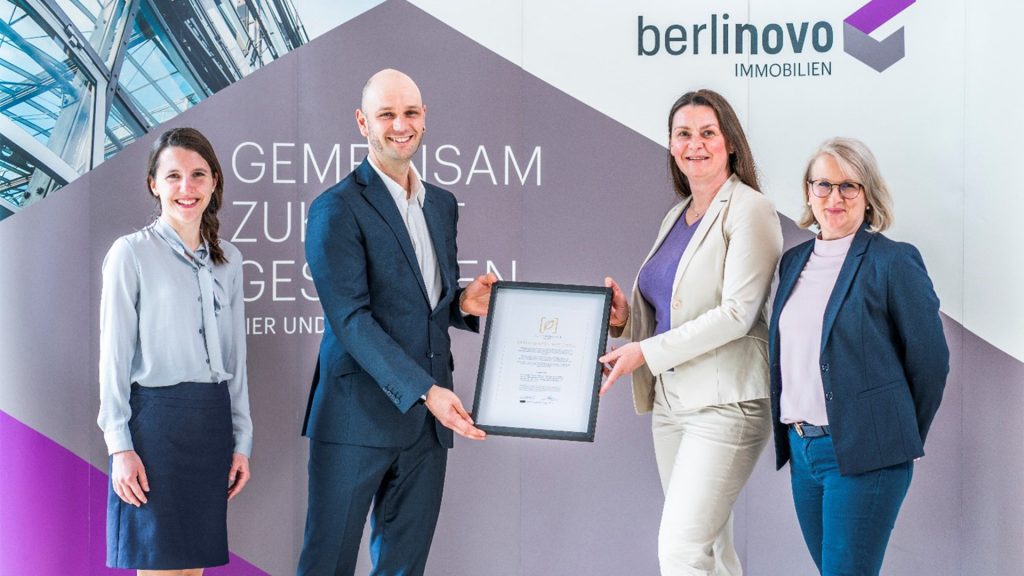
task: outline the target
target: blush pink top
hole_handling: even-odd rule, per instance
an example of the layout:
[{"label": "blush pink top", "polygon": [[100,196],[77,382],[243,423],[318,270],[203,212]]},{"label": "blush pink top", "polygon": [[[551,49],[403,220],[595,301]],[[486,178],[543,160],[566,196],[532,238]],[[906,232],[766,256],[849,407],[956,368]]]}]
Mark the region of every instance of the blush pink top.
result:
[{"label": "blush pink top", "polygon": [[815,239],[814,248],[781,313],[779,320],[780,352],[782,387],[780,403],[780,418],[783,423],[804,422],[815,425],[827,425],[828,421],[819,364],[824,312],[842,266],[855,234],[834,240]]}]

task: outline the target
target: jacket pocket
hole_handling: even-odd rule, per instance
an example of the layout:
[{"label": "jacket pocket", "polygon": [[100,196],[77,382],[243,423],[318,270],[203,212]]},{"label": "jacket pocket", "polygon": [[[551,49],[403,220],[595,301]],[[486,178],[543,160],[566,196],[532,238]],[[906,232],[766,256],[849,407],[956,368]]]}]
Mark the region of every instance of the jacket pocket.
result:
[{"label": "jacket pocket", "polygon": [[912,398],[905,381],[899,380],[864,391],[857,396],[860,402],[867,405],[871,418],[877,452],[877,467],[885,466],[909,460],[915,453],[916,419]]},{"label": "jacket pocket", "polygon": [[900,387],[907,387],[905,380],[899,379],[901,380],[896,380],[858,392],[858,398],[869,398],[876,395],[885,393]]},{"label": "jacket pocket", "polygon": [[335,378],[339,378],[364,371],[360,365],[350,356],[345,356],[338,362],[336,366],[332,367],[333,377]]}]

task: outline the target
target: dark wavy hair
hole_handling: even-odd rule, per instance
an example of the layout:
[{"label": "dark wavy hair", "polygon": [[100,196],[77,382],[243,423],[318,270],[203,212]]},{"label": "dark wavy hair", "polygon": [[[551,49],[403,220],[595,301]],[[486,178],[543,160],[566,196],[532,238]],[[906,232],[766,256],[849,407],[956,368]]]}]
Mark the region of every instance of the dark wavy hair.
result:
[{"label": "dark wavy hair", "polygon": [[[680,108],[690,105],[710,107],[715,113],[728,149],[732,148],[729,158],[729,170],[738,176],[743,183],[760,192],[760,187],[757,171],[747,139],[735,111],[723,96],[709,89],[700,89],[685,93],[673,104],[668,115],[668,130],[671,138],[673,117]],[[676,194],[685,200],[692,194],[686,177],[678,167],[670,149],[668,153],[668,165]]]},{"label": "dark wavy hair", "polygon": [[[209,140],[195,128],[183,127],[166,131],[153,143],[148,160],[147,179],[147,188],[155,180],[160,155],[166,148],[177,147],[196,152],[207,162],[216,181],[210,201],[203,214],[200,224],[200,236],[208,245],[210,256],[214,264],[225,264],[227,260],[219,243],[219,219],[217,214],[223,203],[224,178],[220,163]],[[160,210],[160,201],[157,197],[158,214]]]}]

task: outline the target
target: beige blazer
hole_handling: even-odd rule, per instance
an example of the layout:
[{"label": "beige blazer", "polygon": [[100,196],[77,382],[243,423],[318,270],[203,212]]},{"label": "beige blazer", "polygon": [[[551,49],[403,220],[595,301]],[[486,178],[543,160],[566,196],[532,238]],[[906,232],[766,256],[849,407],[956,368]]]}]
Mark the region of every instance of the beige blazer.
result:
[{"label": "beige blazer", "polygon": [[[634,280],[629,319],[622,331],[634,342],[639,342],[647,363],[632,373],[632,384],[635,410],[640,414],[652,411],[656,386],[660,386],[669,409],[676,411],[769,397],[769,378],[767,360],[767,316],[766,303],[783,244],[780,223],[772,202],[765,196],[742,183],[736,175],[732,175],[721,188],[708,209],[679,261],[671,303],[671,330],[652,337],[655,326],[655,310],[642,298]],[[663,220],[655,243],[644,262],[650,259],[692,199],[687,199],[674,206]]]}]

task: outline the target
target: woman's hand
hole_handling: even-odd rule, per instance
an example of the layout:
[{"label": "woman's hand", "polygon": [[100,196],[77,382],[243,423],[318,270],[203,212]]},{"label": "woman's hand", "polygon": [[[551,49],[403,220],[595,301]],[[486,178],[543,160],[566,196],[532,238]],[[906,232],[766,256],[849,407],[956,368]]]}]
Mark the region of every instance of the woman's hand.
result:
[{"label": "woman's hand", "polygon": [[629,317],[629,306],[626,297],[612,277],[606,277],[604,282],[606,287],[612,289],[612,294],[611,309],[609,317],[609,328],[613,330],[621,330],[625,325]]},{"label": "woman's hand", "polygon": [[611,387],[618,378],[625,374],[629,374],[646,363],[641,347],[638,343],[630,343],[612,350],[598,359],[601,363],[606,364],[604,371],[606,379],[599,392],[599,396],[603,396],[606,391]]},{"label": "woman's hand", "polygon": [[234,453],[232,456],[232,461],[228,479],[228,499],[229,501],[239,494],[244,488],[251,476],[248,457],[240,453]]},{"label": "woman's hand", "polygon": [[114,492],[122,500],[127,503],[138,507],[148,502],[146,494],[149,490],[149,485],[144,466],[138,454],[133,450],[119,452],[114,454],[112,460],[111,481]]}]

